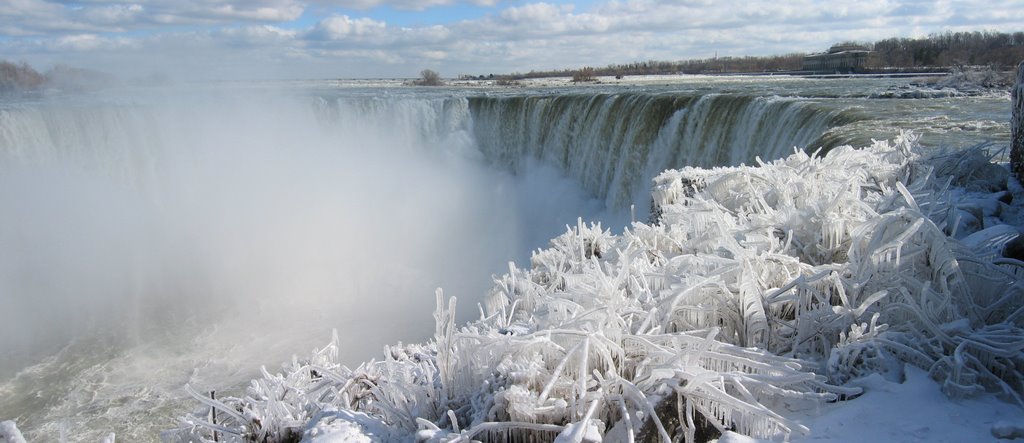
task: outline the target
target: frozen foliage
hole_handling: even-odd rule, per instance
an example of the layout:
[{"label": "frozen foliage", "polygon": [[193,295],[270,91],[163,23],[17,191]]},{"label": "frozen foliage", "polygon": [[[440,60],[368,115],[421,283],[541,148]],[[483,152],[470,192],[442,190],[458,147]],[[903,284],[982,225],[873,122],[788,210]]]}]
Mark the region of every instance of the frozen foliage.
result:
[{"label": "frozen foliage", "polygon": [[[723,433],[728,441],[742,441],[740,435],[776,440],[810,432],[788,413],[855,396],[861,389],[842,386],[848,381],[873,372],[902,378],[902,361],[924,368],[953,397],[990,391],[1024,407],[1024,313],[1020,262],[991,253],[1015,236],[1000,226],[960,229],[962,213],[953,197],[955,176],[936,177],[935,168],[912,153],[915,137],[905,133],[892,142],[877,142],[865,149],[837,148],[823,158],[800,152],[774,162],[751,167],[668,170],[655,179],[653,198],[657,219],[617,235],[581,221],[532,257],[530,270],[511,265],[486,298],[479,320],[457,329],[453,315],[456,301],[437,293],[435,340],[427,344],[387,347],[384,360],[365,363],[352,370],[337,364],[334,342],[307,361],[294,361],[277,374],[266,372],[242,396],[214,400],[194,394],[204,406],[166,439],[212,441],[214,431],[222,441],[489,441],[705,441]],[[209,421],[210,408],[218,411],[219,423]],[[969,234],[980,234],[970,243],[957,240]]]},{"label": "frozen foliage", "polygon": [[2,421],[0,424],[0,443],[25,443],[26,441],[16,425],[15,421]]}]

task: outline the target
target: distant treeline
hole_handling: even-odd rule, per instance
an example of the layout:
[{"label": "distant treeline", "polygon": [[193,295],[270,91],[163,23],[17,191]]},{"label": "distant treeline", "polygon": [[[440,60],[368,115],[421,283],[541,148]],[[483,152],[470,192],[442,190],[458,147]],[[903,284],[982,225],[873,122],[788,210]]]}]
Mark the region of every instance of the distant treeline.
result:
[{"label": "distant treeline", "polygon": [[[1010,70],[1024,59],[1024,32],[1007,33],[976,31],[972,32],[949,32],[931,35],[924,38],[889,38],[872,43],[854,42],[845,42],[835,46],[854,46],[873,51],[868,58],[866,68],[870,71],[946,71],[953,67],[974,66],[986,66],[996,70]],[[678,74],[760,73],[802,71],[805,53],[793,53],[785,55],[754,57],[719,57],[678,61],[650,61],[595,67],[516,73],[496,76],[492,74],[487,77],[508,80],[554,77],[574,77],[583,81],[599,76]],[[464,76],[464,78],[483,78],[483,76]]]},{"label": "distant treeline", "polygon": [[99,89],[112,86],[121,82],[111,74],[90,70],[58,65],[44,74],[37,71],[26,63],[14,63],[0,59],[0,95],[40,91],[46,89],[56,89],[64,91],[85,91]]},{"label": "distant treeline", "polygon": [[875,52],[869,60],[869,64],[876,68],[890,67],[899,68],[921,68],[967,66],[989,66],[996,70],[1011,70],[1024,59],[1024,32],[1007,33],[987,32],[946,32],[919,39],[893,38],[882,40],[866,46]]}]

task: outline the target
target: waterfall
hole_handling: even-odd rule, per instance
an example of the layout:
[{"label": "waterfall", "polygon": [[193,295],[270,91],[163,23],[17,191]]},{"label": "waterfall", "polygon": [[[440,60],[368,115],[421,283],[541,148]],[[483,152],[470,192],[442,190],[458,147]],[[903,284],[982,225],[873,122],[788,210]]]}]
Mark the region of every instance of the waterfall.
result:
[{"label": "waterfall", "polygon": [[515,171],[521,170],[529,159],[538,159],[558,166],[590,192],[603,199],[609,207],[622,208],[646,198],[650,178],[664,169],[688,166],[712,167],[752,163],[757,156],[767,160],[781,157],[797,149],[817,148],[816,143],[826,130],[844,121],[843,112],[823,108],[800,98],[722,94],[689,95],[625,92],[612,94],[538,95],[468,98],[473,120],[473,132],[480,150],[492,162]]},{"label": "waterfall", "polygon": [[[287,91],[250,96],[231,92],[220,96],[60,97],[32,102],[0,103],[0,277],[0,312],[14,313],[11,321],[0,322],[0,380],[66,345],[72,339],[100,333],[117,335],[124,346],[198,323],[200,329],[230,317],[268,324],[306,318],[310,310],[340,313],[306,325],[294,321],[314,337],[368,318],[401,317],[400,312],[429,309],[436,286],[472,298],[490,287],[490,275],[501,270],[510,258],[525,259],[534,245],[521,246],[517,194],[510,174],[488,172],[473,145],[466,101],[437,98],[312,97]],[[381,341],[354,342],[347,347],[354,360],[374,356],[383,343],[412,339],[429,332],[429,325],[409,321],[379,333]],[[390,303],[371,304],[372,297],[393,297]],[[468,303],[463,321],[476,314]]]},{"label": "waterfall", "polygon": [[427,340],[435,287],[459,298],[458,325],[477,316],[476,303],[512,259],[521,261],[579,217],[591,221],[618,210],[613,229],[624,225],[629,204],[646,205],[651,178],[668,167],[729,165],[778,158],[796,149],[828,147],[865,117],[810,99],[730,93],[575,90],[490,92],[442,89],[267,89],[261,88],[110,92],[0,104],[0,252],[0,368],[0,417],[15,417],[28,439],[43,440],[70,430],[83,440],[98,440],[112,431],[127,441],[150,441],[189,402],[180,388],[238,389],[264,364],[270,368],[338,328],[342,361],[351,364],[378,356],[384,344]]},{"label": "waterfall", "polygon": [[[341,136],[371,132],[387,135],[400,152],[405,147],[426,145],[427,149],[468,158],[482,155],[491,165],[520,174],[528,163],[539,161],[561,170],[609,207],[621,209],[645,201],[651,178],[662,170],[687,166],[730,166],[781,157],[797,149],[829,148],[844,139],[833,131],[857,118],[850,113],[800,98],[733,94],[707,94],[626,92],[616,93],[486,96],[314,96],[306,118],[316,120],[322,129]],[[0,156],[23,160],[75,156],[120,177],[132,179],[153,174],[163,149],[158,145],[184,129],[166,124],[167,115],[159,115],[145,106],[117,104],[81,104],[74,106],[32,106],[0,110]],[[97,147],[106,151],[81,152],[82,146]]]},{"label": "waterfall", "polygon": [[[639,91],[545,95],[536,91],[503,96],[439,93],[305,93],[270,91],[264,94],[203,93],[188,95],[62,98],[0,104],[0,200],[9,210],[0,216],[0,239],[9,251],[24,249],[25,253],[0,255],[0,276],[10,292],[46,289],[31,302],[0,299],[0,305],[45,314],[48,304],[104,296],[116,310],[218,302],[210,293],[231,293],[228,307],[245,293],[271,291],[280,298],[294,289],[290,281],[247,282],[247,270],[258,269],[262,278],[285,273],[309,275],[301,263],[323,261],[350,266],[354,259],[339,252],[350,243],[342,229],[368,230],[415,219],[423,232],[453,225],[491,224],[478,232],[509,230],[534,242],[525,248],[531,250],[558,232],[533,232],[537,226],[496,220],[542,218],[557,229],[581,215],[592,217],[599,211],[591,201],[581,203],[580,189],[622,215],[631,203],[643,214],[651,178],[664,169],[686,166],[721,166],[781,157],[795,149],[814,148],[828,128],[844,123],[844,113],[803,99],[735,94],[656,93]],[[0,340],[13,358],[14,341],[39,343],[11,325],[0,327]],[[39,286],[32,282],[49,272],[69,279],[62,285]],[[88,326],[69,321],[54,344]],[[499,264],[512,257],[523,258],[505,238]],[[103,307],[89,306],[79,318],[99,318],[109,313]],[[141,275],[137,280],[99,279],[103,275],[121,275],[126,269]],[[371,227],[359,219],[370,214],[389,221]],[[422,234],[409,230],[399,243],[421,242]],[[520,184],[511,185],[506,171],[518,175]],[[383,214],[366,207],[395,206]],[[501,173],[478,168],[486,161]],[[306,292],[328,296],[320,286]],[[334,281],[318,272],[308,278]],[[476,240],[460,239],[447,242],[465,244]],[[493,248],[497,234],[488,233]],[[126,317],[146,318],[131,311]]]}]

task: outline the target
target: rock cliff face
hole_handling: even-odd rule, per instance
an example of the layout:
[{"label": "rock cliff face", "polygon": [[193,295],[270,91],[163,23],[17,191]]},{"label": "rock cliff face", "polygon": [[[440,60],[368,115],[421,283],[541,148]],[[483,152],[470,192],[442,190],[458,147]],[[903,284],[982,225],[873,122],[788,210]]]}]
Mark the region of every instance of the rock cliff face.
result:
[{"label": "rock cliff face", "polygon": [[1012,91],[1011,145],[1011,165],[1015,175],[1019,180],[1024,181],[1024,61],[1018,67],[1016,81]]}]

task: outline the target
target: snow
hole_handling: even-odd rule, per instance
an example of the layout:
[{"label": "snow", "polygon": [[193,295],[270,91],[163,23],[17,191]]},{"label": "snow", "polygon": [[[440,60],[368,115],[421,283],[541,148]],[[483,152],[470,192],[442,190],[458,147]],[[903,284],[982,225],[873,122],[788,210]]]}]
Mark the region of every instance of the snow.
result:
[{"label": "snow", "polygon": [[826,442],[837,443],[874,441],[879,442],[923,442],[944,443],[997,441],[992,431],[995,425],[1003,421],[1020,422],[1024,417],[1024,411],[988,395],[970,399],[950,400],[923,370],[908,365],[906,372],[906,381],[902,383],[893,382],[875,374],[853,382],[866,390],[862,396],[854,400],[827,405],[817,413],[796,418],[813,430],[809,437],[793,439],[793,442]]},{"label": "snow", "polygon": [[[337,363],[337,339],[307,360],[294,360],[276,373],[265,372],[242,397],[211,400],[197,394],[196,399],[226,415],[220,427],[226,440],[292,438],[300,433],[308,441],[408,440],[439,442],[476,440],[611,441],[681,440],[694,443],[721,434],[724,441],[759,439],[803,441],[832,438],[836,441],[984,441],[994,434],[1015,435],[1021,412],[1020,384],[1024,349],[1020,324],[1024,291],[1017,276],[1022,264],[993,253],[1014,234],[1011,228],[993,227],[1002,212],[990,201],[1003,193],[951,187],[961,176],[936,177],[934,163],[915,154],[915,137],[907,135],[861,149],[839,148],[820,158],[801,152],[760,166],[666,171],[654,181],[655,222],[637,223],[619,235],[580,221],[533,256],[529,270],[511,264],[480,308],[481,319],[458,328],[455,322],[456,301],[438,290],[433,342],[387,347],[383,361],[369,361],[352,370]],[[177,439],[208,441],[210,427],[200,414],[185,417]],[[971,201],[987,214],[973,226],[959,227],[959,201]],[[949,160],[959,164],[980,153],[968,150]]]},{"label": "snow", "polygon": [[569,424],[554,440],[555,443],[600,443],[602,440],[602,432],[603,425],[600,421],[594,420],[588,420]]},{"label": "snow", "polygon": [[357,423],[340,418],[333,420],[320,420],[315,428],[310,430],[307,434],[305,440],[309,443],[369,443],[374,441],[367,431]]},{"label": "snow", "polygon": [[17,427],[15,422],[10,420],[5,421],[0,421],[0,443],[26,443],[26,441]]},{"label": "snow", "polygon": [[999,422],[992,426],[992,435],[1001,439],[1011,439],[1024,438],[1024,423],[1020,422],[1015,423]]}]

